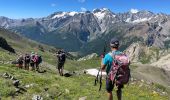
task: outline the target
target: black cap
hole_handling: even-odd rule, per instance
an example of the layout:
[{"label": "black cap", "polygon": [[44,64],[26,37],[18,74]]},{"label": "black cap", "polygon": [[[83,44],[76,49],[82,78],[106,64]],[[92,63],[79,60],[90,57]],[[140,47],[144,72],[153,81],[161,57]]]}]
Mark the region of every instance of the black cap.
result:
[{"label": "black cap", "polygon": [[119,46],[119,40],[116,38],[112,38],[110,42],[110,46],[114,48],[118,48]]}]

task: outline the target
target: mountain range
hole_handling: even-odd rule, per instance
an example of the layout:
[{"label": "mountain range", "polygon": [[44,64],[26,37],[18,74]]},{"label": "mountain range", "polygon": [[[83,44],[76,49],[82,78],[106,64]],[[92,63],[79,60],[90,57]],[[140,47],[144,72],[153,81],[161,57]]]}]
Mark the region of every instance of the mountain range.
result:
[{"label": "mountain range", "polygon": [[101,53],[103,50],[103,46],[108,43],[111,38],[116,36],[117,38],[121,40],[121,49],[123,50],[129,46],[134,42],[140,41],[144,43],[148,46],[155,46],[161,48],[169,48],[170,38],[170,16],[166,14],[162,13],[154,13],[149,11],[143,10],[142,11],[134,10],[133,9],[127,12],[123,13],[114,13],[110,10],[106,8],[99,9],[94,9],[93,11],[79,12],[56,12],[46,17],[40,18],[15,19],[11,19],[6,17],[0,17],[0,27],[5,28],[14,32],[20,33],[22,35],[29,38],[46,44],[63,48],[68,51],[76,52],[78,51],[82,54],[86,54],[94,52]]}]

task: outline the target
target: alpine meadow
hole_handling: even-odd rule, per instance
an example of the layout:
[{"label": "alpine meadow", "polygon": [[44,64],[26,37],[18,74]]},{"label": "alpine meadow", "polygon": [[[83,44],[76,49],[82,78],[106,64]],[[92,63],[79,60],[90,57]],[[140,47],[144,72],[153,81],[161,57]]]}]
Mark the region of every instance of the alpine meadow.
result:
[{"label": "alpine meadow", "polygon": [[0,83],[0,100],[170,100],[170,6],[169,8],[170,1],[152,0],[145,0],[141,1],[135,0],[124,0],[122,1],[114,0],[48,0],[0,0]]}]

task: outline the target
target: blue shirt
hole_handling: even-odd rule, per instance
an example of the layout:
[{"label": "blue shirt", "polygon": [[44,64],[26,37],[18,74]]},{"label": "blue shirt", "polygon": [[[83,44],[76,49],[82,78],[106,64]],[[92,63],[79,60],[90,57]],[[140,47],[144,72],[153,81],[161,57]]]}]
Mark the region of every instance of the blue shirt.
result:
[{"label": "blue shirt", "polygon": [[113,60],[112,53],[116,55],[119,54],[123,53],[117,50],[115,51],[113,51],[105,55],[105,57],[104,57],[102,62],[104,66],[105,64],[106,66],[106,73],[108,74],[112,65]]}]

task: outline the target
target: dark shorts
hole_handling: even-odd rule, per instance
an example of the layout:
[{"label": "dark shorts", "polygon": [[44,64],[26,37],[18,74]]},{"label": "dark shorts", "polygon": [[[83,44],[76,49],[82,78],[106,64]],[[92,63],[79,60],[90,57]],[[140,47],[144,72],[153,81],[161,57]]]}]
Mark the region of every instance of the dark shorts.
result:
[{"label": "dark shorts", "polygon": [[[112,91],[114,87],[114,83],[111,83],[113,82],[108,79],[106,79],[106,88],[107,92],[112,92]],[[118,87],[119,89],[123,88],[123,85],[119,85]]]},{"label": "dark shorts", "polygon": [[34,63],[30,63],[30,66],[33,67],[34,67]]},{"label": "dark shorts", "polygon": [[58,62],[58,69],[62,69],[64,66],[64,62],[60,62],[59,64]]}]

